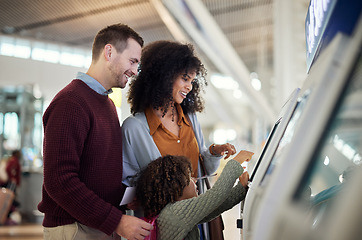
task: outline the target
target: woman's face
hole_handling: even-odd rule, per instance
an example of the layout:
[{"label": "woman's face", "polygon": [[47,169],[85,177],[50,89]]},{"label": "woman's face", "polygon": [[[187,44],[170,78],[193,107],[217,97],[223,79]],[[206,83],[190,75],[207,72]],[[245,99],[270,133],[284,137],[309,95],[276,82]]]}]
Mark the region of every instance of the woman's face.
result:
[{"label": "woman's face", "polygon": [[190,72],[184,74],[180,74],[175,81],[173,85],[173,99],[175,103],[181,104],[184,99],[185,99],[187,95],[192,89],[192,83],[194,80],[196,76],[196,72],[194,71],[188,71]]}]

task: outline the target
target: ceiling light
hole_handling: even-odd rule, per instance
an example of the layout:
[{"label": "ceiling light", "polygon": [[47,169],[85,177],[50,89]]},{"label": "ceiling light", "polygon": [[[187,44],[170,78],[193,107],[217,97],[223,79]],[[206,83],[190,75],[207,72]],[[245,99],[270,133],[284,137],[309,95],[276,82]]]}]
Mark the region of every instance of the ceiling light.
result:
[{"label": "ceiling light", "polygon": [[212,84],[217,88],[222,89],[233,89],[231,90],[237,89],[239,88],[239,84],[232,78],[227,76],[225,76],[218,74],[213,74],[210,79],[211,79]]}]

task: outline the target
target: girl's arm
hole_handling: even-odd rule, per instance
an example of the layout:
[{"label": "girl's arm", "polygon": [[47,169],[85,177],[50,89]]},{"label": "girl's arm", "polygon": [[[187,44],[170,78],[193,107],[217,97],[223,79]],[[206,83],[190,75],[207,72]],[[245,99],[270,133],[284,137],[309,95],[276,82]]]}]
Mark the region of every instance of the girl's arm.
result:
[{"label": "girl's arm", "polygon": [[199,222],[201,223],[208,222],[220,215],[224,212],[230,209],[240,202],[245,198],[247,190],[239,183],[234,187],[233,187],[230,193],[222,204],[211,213]]},{"label": "girl's arm", "polygon": [[[233,187],[236,179],[240,176],[243,171],[243,169],[239,163],[234,160],[229,160],[219,178],[211,189],[197,197],[180,201],[168,205],[161,211],[158,222],[168,224],[174,222],[183,226],[189,231],[205,218],[209,218],[210,214],[215,215],[214,212],[222,206],[226,200],[226,204],[230,204],[227,199],[232,192],[236,197],[237,192],[241,190],[238,186],[234,189]],[[238,200],[242,198],[241,196],[232,201],[232,204],[236,204]]]}]

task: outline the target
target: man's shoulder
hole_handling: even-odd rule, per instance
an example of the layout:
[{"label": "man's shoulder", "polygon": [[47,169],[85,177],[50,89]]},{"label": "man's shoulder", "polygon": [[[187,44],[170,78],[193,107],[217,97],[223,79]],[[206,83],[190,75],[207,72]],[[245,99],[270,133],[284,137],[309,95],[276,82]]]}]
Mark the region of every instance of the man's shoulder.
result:
[{"label": "man's shoulder", "polygon": [[80,80],[78,80],[74,79],[58,92],[54,98],[54,99],[58,99],[67,98],[70,96],[78,96],[82,94],[86,89],[84,85],[86,85]]}]

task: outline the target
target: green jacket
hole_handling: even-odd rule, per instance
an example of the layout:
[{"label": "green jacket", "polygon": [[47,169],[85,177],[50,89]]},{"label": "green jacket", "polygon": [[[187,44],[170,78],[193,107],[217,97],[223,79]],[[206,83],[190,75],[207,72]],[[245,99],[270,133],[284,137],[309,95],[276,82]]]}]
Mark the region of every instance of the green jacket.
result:
[{"label": "green jacket", "polygon": [[236,160],[229,160],[219,178],[211,189],[200,195],[200,196],[168,204],[160,213],[157,221],[158,235],[158,239],[165,240],[173,239],[174,240],[199,240],[200,236],[197,224],[207,222],[218,216],[225,211],[230,209],[244,199],[246,194],[246,189],[239,183],[235,186],[234,186],[236,179],[240,176],[243,171],[242,167]]}]

